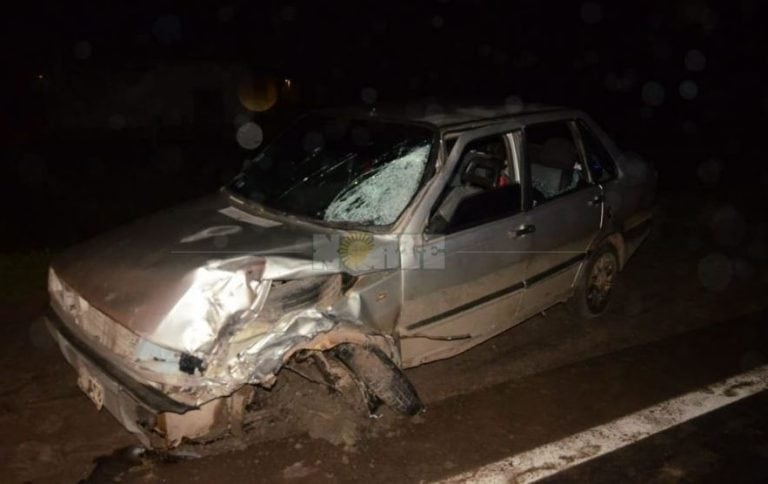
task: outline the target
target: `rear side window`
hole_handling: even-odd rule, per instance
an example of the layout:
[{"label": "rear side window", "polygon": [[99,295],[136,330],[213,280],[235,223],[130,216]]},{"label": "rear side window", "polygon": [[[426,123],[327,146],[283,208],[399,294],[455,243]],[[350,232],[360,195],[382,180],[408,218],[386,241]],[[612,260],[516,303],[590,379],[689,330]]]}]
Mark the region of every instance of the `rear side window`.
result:
[{"label": "rear side window", "polygon": [[575,190],[588,184],[587,180],[570,127],[567,122],[552,122],[530,125],[525,128],[525,134],[524,153],[531,180],[531,192],[534,206]]},{"label": "rear side window", "polygon": [[579,121],[578,126],[583,143],[585,160],[595,182],[600,183],[604,183],[616,178],[617,174],[615,162],[603,144],[590,128],[583,121]]}]

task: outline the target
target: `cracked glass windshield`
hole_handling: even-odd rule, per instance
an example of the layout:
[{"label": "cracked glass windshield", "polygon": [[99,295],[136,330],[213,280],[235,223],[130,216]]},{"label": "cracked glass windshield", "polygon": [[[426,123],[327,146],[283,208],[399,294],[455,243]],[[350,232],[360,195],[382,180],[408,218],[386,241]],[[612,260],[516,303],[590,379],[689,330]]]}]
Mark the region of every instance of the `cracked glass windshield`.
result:
[{"label": "cracked glass windshield", "polygon": [[320,116],[310,116],[301,119],[279,138],[259,153],[229,185],[231,191],[264,206],[284,212],[331,222],[353,223],[367,225],[388,225],[395,222],[412,198],[422,182],[433,144],[434,132],[421,126],[391,123],[365,119],[344,119]]}]

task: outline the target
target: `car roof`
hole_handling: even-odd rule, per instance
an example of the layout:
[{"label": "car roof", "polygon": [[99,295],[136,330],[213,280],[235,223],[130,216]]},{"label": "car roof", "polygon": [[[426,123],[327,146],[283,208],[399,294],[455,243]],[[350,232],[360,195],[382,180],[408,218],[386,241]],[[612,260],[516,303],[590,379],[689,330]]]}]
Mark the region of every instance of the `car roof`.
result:
[{"label": "car roof", "polygon": [[545,113],[556,115],[559,111],[565,116],[573,113],[572,109],[536,103],[528,104],[514,104],[488,105],[470,104],[412,103],[403,105],[393,105],[359,106],[319,110],[318,113],[351,117],[367,117],[389,121],[417,123],[427,125],[440,130],[451,130],[469,127],[478,127],[503,121],[526,117],[530,115]]}]

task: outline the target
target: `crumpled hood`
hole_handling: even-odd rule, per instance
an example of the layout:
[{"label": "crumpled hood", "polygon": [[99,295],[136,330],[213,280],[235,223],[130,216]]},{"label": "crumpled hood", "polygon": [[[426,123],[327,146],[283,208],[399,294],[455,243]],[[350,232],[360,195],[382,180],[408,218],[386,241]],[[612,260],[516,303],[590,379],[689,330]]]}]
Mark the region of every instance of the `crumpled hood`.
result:
[{"label": "crumpled hood", "polygon": [[255,216],[232,207],[225,194],[220,193],[148,217],[69,249],[53,260],[52,269],[61,280],[91,305],[128,328],[151,341],[173,348],[188,350],[191,345],[180,342],[169,328],[162,328],[166,317],[200,277],[200,270],[215,261],[243,258],[247,260],[249,255],[271,255],[283,260],[311,260],[313,255],[313,235],[318,232],[299,226]]}]

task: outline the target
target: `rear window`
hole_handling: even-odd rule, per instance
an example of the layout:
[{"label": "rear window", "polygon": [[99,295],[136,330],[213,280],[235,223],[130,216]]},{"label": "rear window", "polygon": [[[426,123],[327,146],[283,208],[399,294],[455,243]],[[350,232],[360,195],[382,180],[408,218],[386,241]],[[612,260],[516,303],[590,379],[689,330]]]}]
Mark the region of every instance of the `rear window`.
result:
[{"label": "rear window", "polygon": [[604,183],[616,178],[617,172],[615,162],[601,141],[583,121],[579,121],[578,126],[583,143],[585,155],[585,160],[595,182],[600,183]]}]

